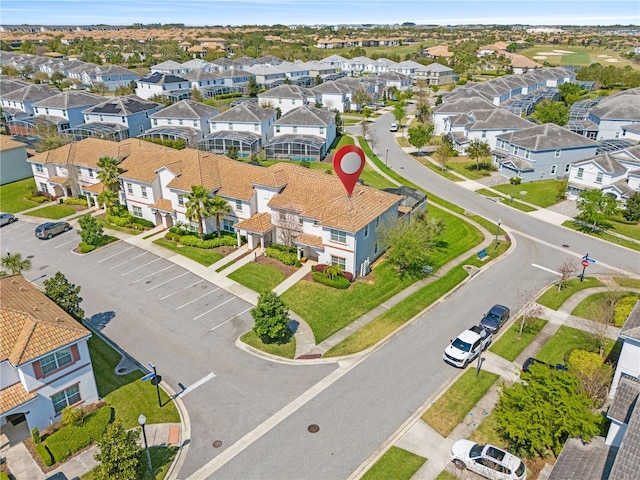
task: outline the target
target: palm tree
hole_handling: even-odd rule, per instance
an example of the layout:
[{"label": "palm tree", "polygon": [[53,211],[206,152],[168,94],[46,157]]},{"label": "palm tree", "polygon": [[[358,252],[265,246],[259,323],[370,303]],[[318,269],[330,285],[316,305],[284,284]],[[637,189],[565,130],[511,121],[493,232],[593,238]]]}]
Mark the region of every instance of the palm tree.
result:
[{"label": "palm tree", "polygon": [[100,158],[97,163],[98,168],[97,177],[107,189],[116,192],[119,190],[120,181],[119,180],[119,174],[122,173],[120,168],[118,166],[118,160],[114,158],[105,156]]},{"label": "palm tree", "polygon": [[215,216],[216,220],[216,225],[218,237],[222,236],[221,235],[221,225],[223,217],[230,213],[232,209],[227,201],[220,197],[217,196],[212,199],[209,212],[213,216]]},{"label": "palm tree", "polygon": [[213,199],[209,197],[207,189],[203,186],[199,185],[193,185],[185,203],[186,209],[186,215],[189,220],[194,221],[198,223],[199,236],[202,241],[204,238],[204,231],[203,220],[211,215],[211,210]]},{"label": "palm tree", "polygon": [[27,271],[31,269],[31,262],[28,258],[23,260],[21,254],[17,253],[13,254],[7,253],[1,260],[2,266],[10,269],[12,274],[20,273],[23,271]]}]

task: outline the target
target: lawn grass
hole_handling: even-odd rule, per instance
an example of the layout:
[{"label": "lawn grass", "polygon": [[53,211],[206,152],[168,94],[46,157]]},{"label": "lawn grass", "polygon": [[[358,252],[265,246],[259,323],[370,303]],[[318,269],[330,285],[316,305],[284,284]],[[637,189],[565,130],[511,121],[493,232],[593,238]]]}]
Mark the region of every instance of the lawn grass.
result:
[{"label": "lawn grass", "polygon": [[640,252],[640,243],[629,240],[612,235],[603,231],[598,231],[586,230],[580,225],[570,220],[569,220],[562,223],[562,225],[573,230],[580,231],[586,234],[608,241],[608,242],[620,245]]},{"label": "lawn grass", "polygon": [[444,470],[443,471],[439,473],[435,480],[459,480],[457,476]]},{"label": "lawn grass", "polygon": [[611,227],[609,230],[621,235],[638,240],[640,241],[640,224],[637,223],[632,225],[625,223],[619,222],[614,220],[610,220]]},{"label": "lawn grass", "polygon": [[502,335],[499,340],[493,343],[489,349],[492,352],[504,358],[509,361],[513,362],[518,356],[533,340],[544,327],[548,321],[542,319],[538,319],[524,326],[522,334],[520,336],[520,319],[516,319],[518,320],[506,331]]},{"label": "lawn grass", "polygon": [[393,446],[387,450],[365,474],[360,478],[363,480],[386,480],[392,478],[395,480],[410,480],[426,461],[424,457],[419,456],[398,447]]},{"label": "lawn grass", "polygon": [[567,281],[562,289],[558,292],[557,283],[548,288],[537,300],[538,303],[554,310],[558,310],[566,300],[579,291],[584,289],[604,286],[596,277],[584,277],[584,279],[581,283],[579,278],[575,278]]},{"label": "lawn grass", "polygon": [[485,188],[479,189],[474,191],[481,195],[492,198],[503,198],[502,204],[515,208],[526,213],[537,209],[516,200],[512,201],[508,199],[504,199],[501,195],[497,193]]},{"label": "lawn grass", "polygon": [[122,357],[120,353],[115,350],[106,342],[101,337],[94,333],[88,340],[88,345],[93,366],[99,396],[102,398],[121,387],[132,382],[137,380],[143,376],[142,372],[138,370],[124,375],[116,375],[115,370]]},{"label": "lawn grass", "polygon": [[24,215],[39,217],[56,220],[72,215],[77,212],[76,210],[68,206],[57,204],[55,205],[51,205],[40,208],[27,213]]},{"label": "lawn grass", "polygon": [[335,153],[335,151],[345,145],[352,145],[354,144],[354,140],[350,136],[343,134],[344,135],[340,135],[339,140],[333,145],[335,145],[330,151],[331,154]]},{"label": "lawn grass", "polygon": [[435,164],[428,159],[424,158],[419,160],[422,165],[434,172],[451,181],[458,182],[465,180],[455,175],[454,175],[448,167],[442,168],[442,166]]},{"label": "lawn grass", "polygon": [[39,204],[31,201],[26,198],[31,195],[32,190],[36,188],[35,180],[32,178],[28,178],[14,182],[13,182],[0,186],[0,209],[2,212],[15,213],[37,206]]},{"label": "lawn grass", "polygon": [[447,437],[451,432],[465,417],[473,407],[486,393],[499,377],[499,375],[482,370],[476,378],[476,368],[470,368],[420,417],[442,436]]},{"label": "lawn grass", "polygon": [[[549,339],[536,355],[536,358],[550,364],[566,364],[568,356],[574,349],[581,349],[593,352],[599,352],[597,341],[592,333],[582,330],[566,326],[560,326],[555,335]],[[616,342],[607,338],[604,355],[608,356],[611,352]]]},{"label": "lawn grass", "polygon": [[259,293],[271,290],[286,279],[286,275],[279,269],[270,265],[258,263],[249,263],[228,275],[229,278]]},{"label": "lawn grass", "polygon": [[146,381],[136,380],[110,393],[104,397],[104,401],[115,409],[115,419],[121,421],[125,429],[132,428],[138,426],[138,418],[140,414],[144,414],[147,418],[147,423],[180,423],[180,418],[177,409],[164,390],[160,389],[160,395],[163,406],[160,408],[158,403],[156,386],[152,385],[150,381]]},{"label": "lawn grass", "polygon": [[461,175],[469,179],[475,180],[483,178],[491,175],[491,171],[482,167],[483,162],[480,162],[481,169],[476,169],[476,163],[473,161],[467,161],[465,156],[459,159],[455,158],[447,162],[447,167]]},{"label": "lawn grass", "polygon": [[295,358],[296,343],[294,335],[292,336],[289,342],[285,344],[265,344],[252,329],[250,331],[241,336],[240,340],[252,347],[269,354],[285,358],[291,359]]},{"label": "lawn grass", "polygon": [[[573,52],[569,54],[548,56],[544,61],[553,66],[580,65],[588,65],[592,63],[598,63],[604,66],[613,66],[617,68],[622,68],[629,65],[636,71],[639,67],[637,63],[631,62],[626,58],[621,56],[620,53],[610,49],[599,47],[570,45],[572,46],[547,44],[543,45],[538,44],[532,47],[517,52],[531,59],[543,52],[549,52],[556,49]],[[619,61],[614,63],[606,62],[607,57],[600,57],[597,55],[607,55]],[[544,60],[539,59],[533,59],[540,63]]]},{"label": "lawn grass", "polygon": [[180,245],[173,241],[162,239],[154,240],[153,243],[182,255],[205,266],[209,266],[215,263],[223,257],[223,255],[217,252],[206,249]]},{"label": "lawn grass", "polygon": [[[570,314],[593,321],[599,321],[600,319],[601,312],[599,307],[611,296],[611,292],[599,292],[591,295],[582,300],[573,310]],[[615,292],[616,298],[629,297],[638,297],[640,294],[628,291],[626,292]]]},{"label": "lawn grass", "polygon": [[[317,344],[319,343],[419,279],[399,275],[391,265],[384,263],[373,269],[373,280],[357,281],[346,290],[338,290],[314,282],[304,281],[299,282],[283,294],[282,299],[290,308],[308,322],[314,332]],[[432,205],[429,209],[429,215],[443,220],[446,226],[444,231],[439,237],[432,253],[430,265],[436,270],[449,261],[469,250],[482,241],[483,237],[479,230],[468,223]]]},{"label": "lawn grass", "polygon": [[562,200],[558,198],[558,193],[561,189],[564,192],[566,188],[566,182],[561,180],[540,180],[542,181],[529,182],[514,186],[507,184],[498,185],[491,187],[507,196],[513,194],[513,198],[517,200],[521,200],[538,206],[542,208],[546,208],[552,206]]},{"label": "lawn grass", "polygon": [[[140,454],[138,480],[163,480],[166,476],[171,465],[178,451],[178,447],[172,446],[158,447],[160,446],[151,446],[149,450],[153,472],[148,471],[146,452],[143,449]],[[79,477],[82,480],[96,480],[95,468]]]},{"label": "lawn grass", "polygon": [[636,288],[640,289],[640,280],[632,278],[626,277],[614,277],[614,281],[619,285],[624,288]]},{"label": "lawn grass", "polygon": [[508,443],[501,438],[497,431],[497,422],[494,415],[490,414],[483,419],[478,427],[473,431],[469,437],[470,440],[480,444],[484,444],[486,443],[508,450]]},{"label": "lawn grass", "polygon": [[478,215],[473,214],[467,216],[469,219],[482,226],[491,233],[495,234],[497,230],[498,235],[504,235],[507,233],[500,226],[499,230],[497,222],[493,222]]}]

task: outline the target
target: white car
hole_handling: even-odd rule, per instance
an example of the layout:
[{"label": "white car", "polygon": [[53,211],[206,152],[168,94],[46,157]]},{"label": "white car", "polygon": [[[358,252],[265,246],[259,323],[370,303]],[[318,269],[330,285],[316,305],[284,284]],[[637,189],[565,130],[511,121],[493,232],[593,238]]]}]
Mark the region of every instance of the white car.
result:
[{"label": "white car", "polygon": [[12,214],[10,213],[0,213],[0,226],[5,226],[3,225],[11,224],[19,219]]},{"label": "white car", "polygon": [[459,368],[464,368],[492,343],[492,334],[480,326],[476,325],[471,327],[463,332],[447,346],[443,354],[443,360],[448,363]]},{"label": "white car", "polygon": [[452,461],[457,468],[463,470],[465,468],[491,480],[526,480],[526,468],[521,459],[516,456],[497,447],[486,444],[477,444],[468,440],[457,440],[451,448]]},{"label": "white car", "polygon": [[399,127],[397,123],[395,122],[390,124],[390,131],[393,132],[397,132]]}]

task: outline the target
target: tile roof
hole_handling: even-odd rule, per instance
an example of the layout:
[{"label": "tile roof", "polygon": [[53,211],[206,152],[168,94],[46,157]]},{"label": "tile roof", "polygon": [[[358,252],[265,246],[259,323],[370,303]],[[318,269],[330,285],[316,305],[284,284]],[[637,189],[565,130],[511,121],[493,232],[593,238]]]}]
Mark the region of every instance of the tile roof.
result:
[{"label": "tile roof", "polygon": [[508,141],[512,144],[534,151],[551,150],[555,149],[597,146],[597,142],[588,138],[551,123],[539,125],[513,132],[498,135],[496,138]]},{"label": "tile roof", "polygon": [[58,306],[33,285],[20,275],[0,277],[0,361],[8,360],[15,367],[31,361],[52,351],[78,341],[91,335],[89,331]]},{"label": "tile roof", "polygon": [[199,119],[213,115],[217,115],[219,111],[217,108],[197,102],[189,100],[181,100],[161,110],[149,115],[150,118],[166,118],[189,119]]},{"label": "tile roof", "polygon": [[640,379],[624,374],[622,374],[617,387],[613,401],[607,413],[608,417],[625,424],[629,423],[632,414],[637,404],[637,401],[640,395]]},{"label": "tile roof", "polygon": [[105,188],[102,182],[97,182],[99,183],[88,185],[89,186],[84,186],[83,185],[82,190],[86,192],[101,194],[105,189]]},{"label": "tile roof", "polygon": [[36,392],[27,392],[24,388],[22,384],[19,382],[0,390],[0,414],[3,414],[8,411],[23,404],[28,401],[37,397]]},{"label": "tile roof", "polygon": [[172,204],[171,200],[162,198],[150,206],[151,209],[155,209],[160,210],[166,212],[174,212],[175,210],[172,205]]},{"label": "tile roof", "polygon": [[305,245],[318,248],[323,248],[324,246],[322,237],[309,234],[302,232],[297,235],[295,239],[295,243],[299,245]]},{"label": "tile roof", "polygon": [[26,146],[25,144],[14,140],[9,136],[5,135],[0,135],[0,151],[9,150]]},{"label": "tile roof", "polygon": [[636,340],[640,340],[640,301],[635,303],[635,305],[628,317],[622,328],[621,327],[620,335],[626,337],[632,338]]},{"label": "tile roof", "polygon": [[288,112],[275,122],[274,125],[312,126],[329,126],[335,117],[335,113],[312,106],[308,106],[304,105],[296,108]]},{"label": "tile roof", "polygon": [[230,109],[229,109],[210,119],[210,123],[219,122],[230,122],[253,123],[259,123],[271,117],[275,116],[275,110],[270,108],[263,108],[256,104],[247,102],[244,102]]},{"label": "tile roof", "polygon": [[253,215],[248,219],[237,222],[234,227],[238,229],[254,233],[263,234],[269,231],[274,228],[272,221],[271,214],[264,212],[262,213],[257,213]]},{"label": "tile roof", "polygon": [[58,148],[37,154],[27,160],[32,163],[65,165],[70,164],[97,168],[97,163],[101,156],[106,156],[113,153],[116,142],[95,138],[87,138],[77,142],[68,144]]},{"label": "tile roof", "polygon": [[638,478],[638,471],[640,464],[640,410],[636,402],[636,408],[633,409],[611,471],[610,480],[634,480]]},{"label": "tile roof", "polygon": [[51,183],[60,185],[64,185],[69,179],[68,177],[64,176],[52,176],[48,178],[48,182]]},{"label": "tile roof", "polygon": [[[547,480],[603,480],[608,478],[618,449],[604,444],[604,437],[595,437],[588,443],[584,443],[581,439],[575,438],[568,439],[556,461],[550,474]],[[611,480],[617,480],[621,477],[611,477]]]}]

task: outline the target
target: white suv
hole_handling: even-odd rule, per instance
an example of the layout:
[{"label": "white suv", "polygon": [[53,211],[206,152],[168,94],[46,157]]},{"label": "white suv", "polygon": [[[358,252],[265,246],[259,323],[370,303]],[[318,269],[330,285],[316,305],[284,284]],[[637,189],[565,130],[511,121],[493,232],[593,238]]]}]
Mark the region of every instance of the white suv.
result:
[{"label": "white suv", "polygon": [[493,480],[526,480],[526,468],[521,459],[512,454],[494,446],[477,444],[468,440],[457,440],[451,448],[452,461],[457,468],[462,470],[466,468],[486,478]]},{"label": "white suv", "polygon": [[397,132],[399,127],[397,123],[395,122],[390,124],[390,131],[393,132]]}]

